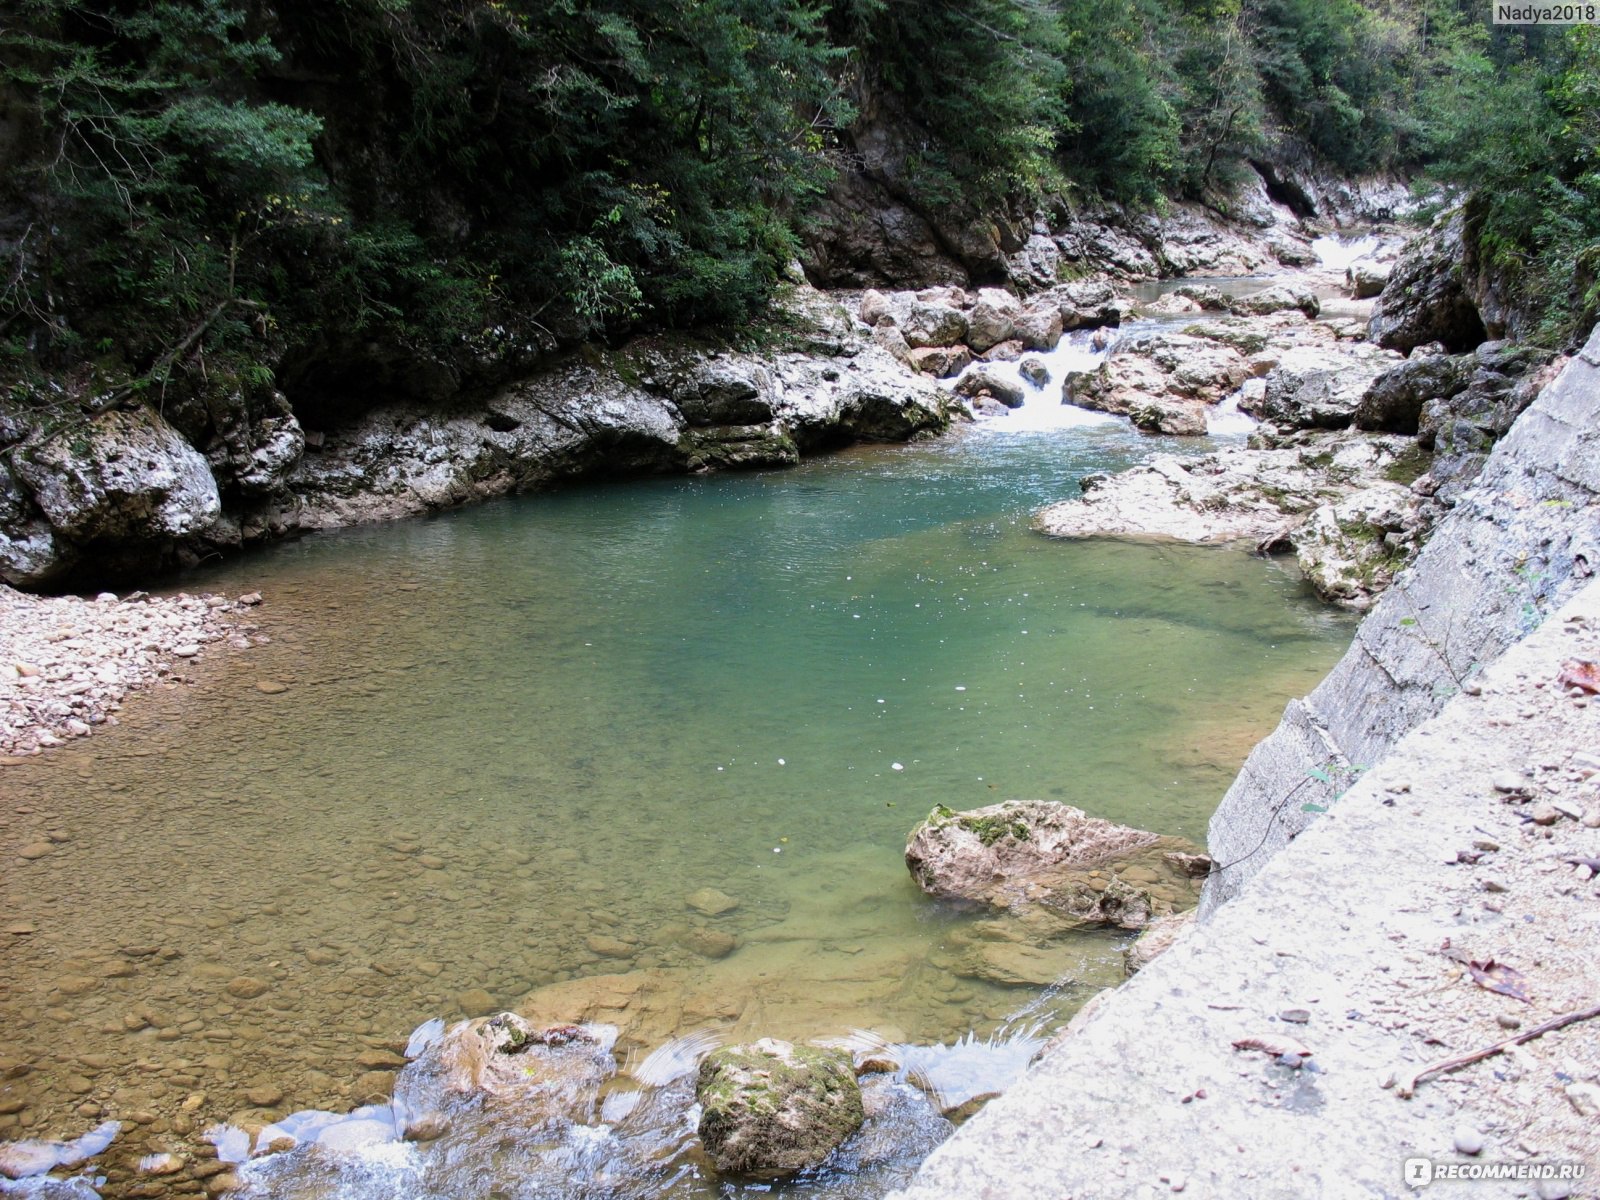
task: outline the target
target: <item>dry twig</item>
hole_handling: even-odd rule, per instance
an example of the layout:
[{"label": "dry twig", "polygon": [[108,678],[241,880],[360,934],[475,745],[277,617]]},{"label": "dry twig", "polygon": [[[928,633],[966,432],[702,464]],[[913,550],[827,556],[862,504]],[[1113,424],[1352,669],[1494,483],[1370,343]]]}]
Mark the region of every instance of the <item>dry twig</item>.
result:
[{"label": "dry twig", "polygon": [[1600,1003],[1587,1008],[1558,1016],[1542,1023],[1500,1043],[1430,1064],[1401,1080],[1396,1089],[1401,1098],[1412,1098],[1416,1088],[1425,1078],[1449,1072],[1493,1056],[1515,1046],[1570,1024],[1600,1016]]}]

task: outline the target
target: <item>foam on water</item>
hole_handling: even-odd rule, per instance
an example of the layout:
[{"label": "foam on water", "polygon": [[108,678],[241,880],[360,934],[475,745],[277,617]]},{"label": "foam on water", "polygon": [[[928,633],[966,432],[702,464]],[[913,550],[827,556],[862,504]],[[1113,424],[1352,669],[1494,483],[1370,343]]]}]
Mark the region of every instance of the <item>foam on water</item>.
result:
[{"label": "foam on water", "polygon": [[1321,236],[1312,240],[1311,249],[1317,256],[1321,266],[1329,270],[1344,271],[1354,262],[1377,249],[1381,243],[1379,238],[1370,234],[1353,237],[1345,235],[1334,234]]},{"label": "foam on water", "polygon": [[[1064,335],[1052,351],[1026,353],[1022,359],[1042,361],[1049,375],[1041,387],[1022,376],[1021,361],[973,363],[961,375],[979,371],[1011,383],[1023,390],[1024,402],[1020,408],[980,420],[976,427],[983,432],[994,434],[1038,433],[1116,423],[1120,418],[1063,403],[1062,384],[1069,373],[1093,370],[1104,359],[1109,331],[1075,330]],[[1094,344],[1097,336],[1101,343],[1098,349]]]}]

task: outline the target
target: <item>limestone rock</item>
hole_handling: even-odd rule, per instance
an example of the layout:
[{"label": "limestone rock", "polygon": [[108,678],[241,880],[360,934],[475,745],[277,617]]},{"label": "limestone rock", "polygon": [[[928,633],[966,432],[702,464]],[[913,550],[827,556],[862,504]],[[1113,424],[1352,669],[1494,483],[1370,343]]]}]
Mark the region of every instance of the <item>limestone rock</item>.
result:
[{"label": "limestone rock", "polygon": [[1006,259],[1006,267],[1009,277],[1025,290],[1033,290],[1048,287],[1059,279],[1062,257],[1060,248],[1053,239],[1043,234],[1035,233],[1028,237],[1021,249]]},{"label": "limestone rock", "polygon": [[1327,502],[1387,482],[1386,474],[1416,450],[1413,441],[1394,436],[1319,431],[1293,434],[1277,444],[1232,448],[1194,459],[1162,455],[1116,476],[1087,476],[1081,483],[1083,498],[1050,505],[1035,516],[1035,527],[1052,536],[1166,537],[1190,542],[1267,541],[1289,547],[1284,531]]},{"label": "limestone rock", "polygon": [[865,380],[842,398],[839,410],[838,427],[854,438],[865,441],[905,441],[919,432],[942,432],[949,424],[948,395],[926,381],[921,386],[912,379],[900,384]]},{"label": "limestone rock", "polygon": [[1416,551],[1414,531],[1421,524],[1416,518],[1417,497],[1409,488],[1393,483],[1380,483],[1352,494],[1337,503],[1319,506],[1290,536],[1301,569],[1320,596],[1355,607],[1365,607],[1376,593],[1383,591]]},{"label": "limestone rock", "polygon": [[1130,302],[1121,299],[1110,284],[1100,280],[1076,280],[1054,289],[1049,295],[1058,305],[1065,329],[1088,328],[1120,324],[1130,306]]},{"label": "limestone rock", "polygon": [[1162,917],[1152,922],[1124,951],[1124,962],[1126,974],[1132,976],[1168,949],[1194,925],[1196,910],[1191,910]]},{"label": "limestone rock", "polygon": [[951,347],[962,343],[968,334],[968,320],[963,312],[945,303],[919,301],[913,303],[900,323],[902,333],[912,350],[925,347]]},{"label": "limestone rock", "polygon": [[947,347],[925,347],[910,350],[909,355],[913,368],[921,373],[943,378],[957,375],[971,363],[972,357],[967,347],[963,346]]},{"label": "limestone rock", "polygon": [[1054,349],[1062,336],[1064,325],[1059,306],[1043,303],[1027,309],[1015,318],[1014,325],[1017,338],[1022,342],[1025,349],[1046,351]]},{"label": "limestone rock", "polygon": [[1401,254],[1374,305],[1369,325],[1371,341],[1381,346],[1406,351],[1437,340],[1452,352],[1471,350],[1487,336],[1468,273],[1464,210],[1458,208],[1441,216],[1430,229],[1411,241]]},{"label": "limestone rock", "polygon": [[691,425],[748,425],[771,421],[774,415],[774,383],[771,373],[759,363],[718,358],[701,363],[673,392],[673,402]]},{"label": "limestone rock", "polygon": [[864,291],[859,303],[858,312],[861,320],[869,326],[876,326],[890,311],[889,300],[882,291],[870,288]]},{"label": "limestone rock", "polygon": [[1393,263],[1366,257],[1353,261],[1346,270],[1346,280],[1354,299],[1366,299],[1378,296],[1387,282],[1393,270]]},{"label": "limestone rock", "polygon": [[427,1120],[431,1114],[444,1114],[458,1106],[462,1098],[483,1100],[503,1114],[506,1121],[529,1133],[587,1118],[598,1088],[616,1072],[611,1049],[616,1031],[603,1027],[572,1025],[537,1026],[512,1013],[501,1013],[488,1018],[457,1023],[424,1050],[401,1072],[394,1085],[395,1110],[408,1113],[408,1124]]},{"label": "limestone rock", "polygon": [[1142,429],[1171,433],[1204,434],[1207,408],[1240,386],[1250,375],[1249,365],[1236,348],[1207,338],[1156,331],[1122,343],[1092,372],[1068,374],[1063,387],[1063,401],[1082,407],[1129,417]]},{"label": "limestone rock", "polygon": [[[909,837],[905,855],[908,868],[923,891],[938,897],[971,900],[1020,911],[1036,906],[1066,925],[1105,924],[1138,929],[1159,913],[1191,905],[1199,894],[1191,870],[1198,846],[1092,817],[1074,807],[1050,801],[1009,801],[959,813],[938,805]],[[1175,852],[1184,858],[1164,857]]]},{"label": "limestone rock", "polygon": [[1024,404],[1025,394],[1020,386],[994,372],[979,368],[969,372],[956,383],[955,390],[958,395],[972,399],[988,396],[1010,408],[1019,408]]},{"label": "limestone rock", "polygon": [[986,288],[980,290],[978,301],[968,315],[967,345],[976,353],[980,354],[1014,337],[1014,319],[1021,311],[1021,305],[1012,295],[999,289]]},{"label": "limestone rock", "polygon": [[1353,414],[1353,421],[1358,428],[1398,433],[1416,433],[1423,408],[1432,400],[1448,399],[1466,388],[1475,360],[1467,356],[1422,355],[1413,357],[1395,366],[1373,380],[1366,390]]},{"label": "limestone rock", "polygon": [[216,482],[205,459],[154,411],[143,407],[131,411],[113,410],[65,428],[38,443],[17,448],[12,455],[13,471],[32,492],[33,500],[58,535],[79,543],[164,541],[203,533],[215,523],[222,510]]},{"label": "limestone rock", "polygon": [[1308,317],[1316,317],[1320,311],[1320,303],[1312,292],[1303,286],[1291,284],[1279,284],[1245,297],[1235,298],[1229,306],[1235,312],[1261,316],[1291,310],[1298,310]]},{"label": "limestone rock", "polygon": [[844,1051],[802,1047],[774,1039],[763,1039],[755,1043],[714,1051],[700,1066],[695,1094],[702,1108],[698,1134],[719,1171],[746,1174],[784,1175],[817,1165],[863,1124],[864,1110],[850,1055]]}]

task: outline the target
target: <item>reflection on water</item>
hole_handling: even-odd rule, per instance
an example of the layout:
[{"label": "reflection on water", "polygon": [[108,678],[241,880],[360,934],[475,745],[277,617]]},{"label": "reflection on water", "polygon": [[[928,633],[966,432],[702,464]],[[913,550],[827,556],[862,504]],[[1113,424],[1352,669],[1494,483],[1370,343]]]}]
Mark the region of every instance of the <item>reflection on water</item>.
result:
[{"label": "reflection on water", "polygon": [[[625,1012],[623,1043],[648,1049],[689,1028],[797,1039],[869,1028],[889,1042],[951,1042],[974,1029],[984,1038],[1031,993],[940,967],[939,947],[970,919],[921,897],[900,862],[907,830],[936,802],[965,808],[1009,797],[1059,798],[1111,819],[1196,839],[1246,749],[1338,656],[1352,625],[1308,599],[1290,574],[1240,552],[1108,541],[1059,544],[1028,532],[1029,511],[1149,452],[1152,441],[1109,423],[1013,439],[964,433],[935,444],[854,452],[789,471],[572,489],[421,521],[314,537],[236,562],[189,585],[266,595],[256,648],[210,650],[191,684],[131,700],[122,726],[5,773],[7,841],[59,835],[50,857],[9,866],[0,885],[3,914],[38,930],[6,941],[0,997],[7,1063],[34,1067],[0,1086],[23,1107],[0,1117],[0,1138],[76,1134],[101,1117],[148,1116],[127,1139],[193,1136],[218,1119],[266,1122],[301,1107],[341,1110],[385,1097],[407,1032],[421,1020],[508,1005],[550,984]],[[1085,934],[1071,952],[1115,979],[1120,938]],[[685,899],[709,887],[737,903],[713,913]]]}]

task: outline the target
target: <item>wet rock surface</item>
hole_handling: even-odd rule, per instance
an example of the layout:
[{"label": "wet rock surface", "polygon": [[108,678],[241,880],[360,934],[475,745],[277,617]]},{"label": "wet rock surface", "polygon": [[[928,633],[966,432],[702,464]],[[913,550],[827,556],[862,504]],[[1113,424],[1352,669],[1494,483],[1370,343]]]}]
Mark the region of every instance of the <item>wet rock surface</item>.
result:
[{"label": "wet rock surface", "polygon": [[697,1130],[719,1171],[743,1174],[790,1174],[822,1163],[864,1120],[862,1097],[848,1053],[803,1046],[775,1039],[715,1051],[700,1065],[695,1093],[702,1110]]}]

